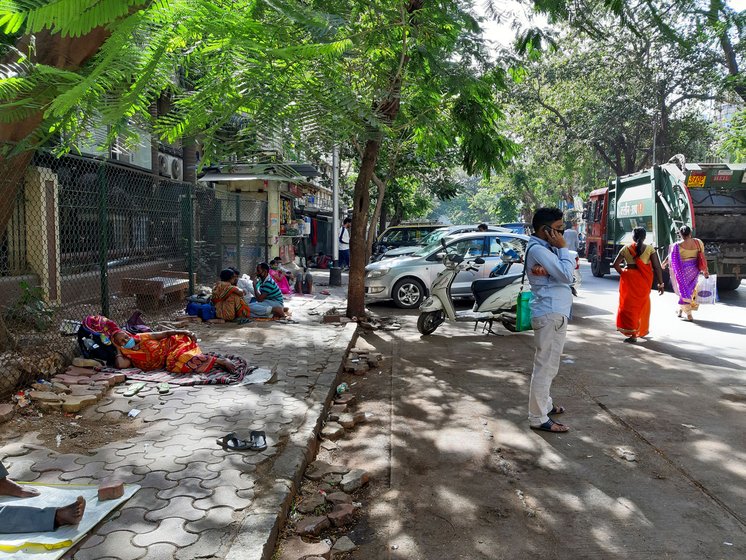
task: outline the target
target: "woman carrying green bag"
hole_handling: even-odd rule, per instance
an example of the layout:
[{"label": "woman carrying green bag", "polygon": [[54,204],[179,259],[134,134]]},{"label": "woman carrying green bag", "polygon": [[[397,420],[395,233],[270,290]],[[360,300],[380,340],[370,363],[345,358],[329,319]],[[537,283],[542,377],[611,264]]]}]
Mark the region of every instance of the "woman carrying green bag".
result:
[{"label": "woman carrying green bag", "polygon": [[563,413],[565,409],[554,404],[550,395],[551,385],[558,372],[572,305],[571,287],[575,263],[567,249],[564,237],[563,214],[559,208],[540,208],[535,212],[532,223],[535,232],[528,242],[525,261],[525,267],[531,288],[531,323],[536,347],[529,396],[529,424],[532,429],[553,432],[567,432],[569,427],[553,420],[549,416]]}]

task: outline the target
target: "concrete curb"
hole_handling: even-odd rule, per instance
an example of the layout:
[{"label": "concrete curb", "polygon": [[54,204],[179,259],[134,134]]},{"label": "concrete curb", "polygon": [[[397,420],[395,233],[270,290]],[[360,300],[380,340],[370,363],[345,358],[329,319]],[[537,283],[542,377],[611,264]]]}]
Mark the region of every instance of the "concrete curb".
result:
[{"label": "concrete curb", "polygon": [[[349,323],[343,327],[331,350],[327,369],[320,373],[316,383],[308,397],[308,409],[304,422],[296,432],[290,437],[283,450],[274,461],[271,472],[275,482],[269,491],[256,498],[242,522],[237,534],[226,555],[226,560],[271,560],[280,531],[287,519],[292,501],[300,486],[304,472],[311,458],[315,456],[318,444],[318,435],[323,425],[326,413],[334,397],[338,378],[341,376],[344,358],[356,338],[357,324]],[[338,364],[335,370],[333,364]]]}]

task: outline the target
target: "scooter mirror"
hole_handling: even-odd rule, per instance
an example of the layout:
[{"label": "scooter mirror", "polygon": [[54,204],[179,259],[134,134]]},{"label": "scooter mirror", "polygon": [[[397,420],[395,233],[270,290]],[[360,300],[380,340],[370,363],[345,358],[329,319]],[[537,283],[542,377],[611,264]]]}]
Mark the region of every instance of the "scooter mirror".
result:
[{"label": "scooter mirror", "polygon": [[480,265],[485,263],[485,261],[483,258],[479,257],[478,256],[473,262]]},{"label": "scooter mirror", "polygon": [[441,261],[445,258],[446,254],[445,252],[440,252],[435,255],[437,260],[441,260]]},{"label": "scooter mirror", "polygon": [[440,242],[442,247],[445,249],[446,249],[446,242],[445,238],[441,238]]}]

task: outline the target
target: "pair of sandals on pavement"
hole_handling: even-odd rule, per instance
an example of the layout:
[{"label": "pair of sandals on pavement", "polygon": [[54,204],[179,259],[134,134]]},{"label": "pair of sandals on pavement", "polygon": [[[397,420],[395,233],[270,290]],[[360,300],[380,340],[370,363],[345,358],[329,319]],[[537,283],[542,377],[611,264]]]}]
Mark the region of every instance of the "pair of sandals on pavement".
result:
[{"label": "pair of sandals on pavement", "polygon": [[266,449],[267,447],[266,435],[264,431],[251,431],[249,440],[243,440],[238,438],[235,432],[229,433],[222,437],[217,439],[216,443],[225,450],[236,451],[243,451],[247,450],[256,451],[261,451]]},{"label": "pair of sandals on pavement", "polygon": [[[569,427],[550,418],[549,417],[548,421],[537,426],[530,426],[531,429],[538,431],[545,431],[555,433],[564,433],[569,431]],[[547,414],[548,416],[561,414],[565,412],[565,408],[561,406],[553,406],[551,410]]]}]

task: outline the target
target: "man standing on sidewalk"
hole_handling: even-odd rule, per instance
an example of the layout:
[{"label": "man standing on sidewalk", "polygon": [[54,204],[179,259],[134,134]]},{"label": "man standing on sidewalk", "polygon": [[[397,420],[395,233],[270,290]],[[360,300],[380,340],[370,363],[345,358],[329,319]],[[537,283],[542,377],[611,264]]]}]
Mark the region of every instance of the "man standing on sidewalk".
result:
[{"label": "man standing on sidewalk", "polygon": [[349,269],[350,263],[350,236],[351,218],[345,218],[339,233],[339,266],[343,269]]},{"label": "man standing on sidewalk", "polygon": [[550,395],[551,385],[558,371],[572,305],[571,285],[575,264],[566,247],[561,209],[555,208],[540,208],[535,212],[532,222],[534,233],[528,242],[525,264],[533,296],[531,306],[535,345],[535,354],[529,394],[529,424],[532,429],[554,432],[567,432],[569,427],[551,419],[550,415],[562,414],[565,408],[554,404]]}]

